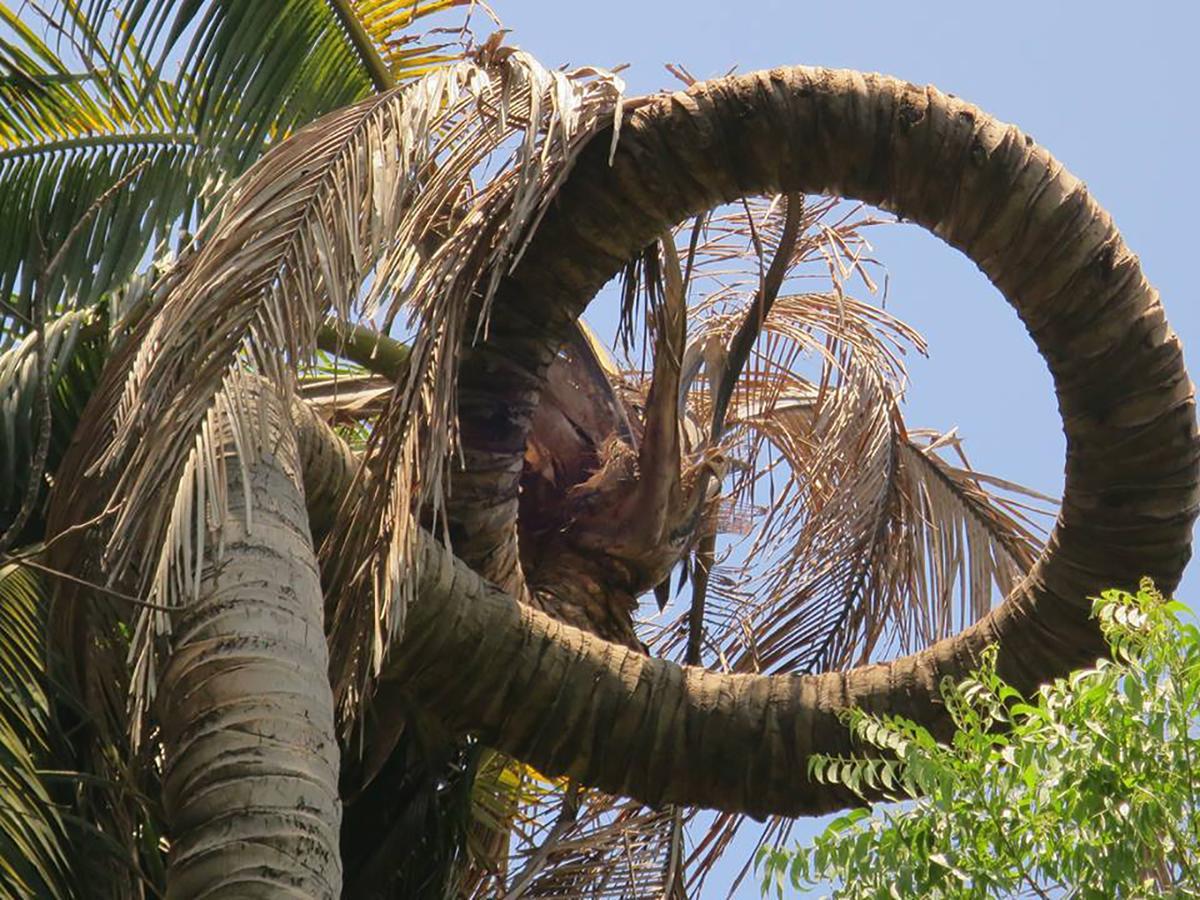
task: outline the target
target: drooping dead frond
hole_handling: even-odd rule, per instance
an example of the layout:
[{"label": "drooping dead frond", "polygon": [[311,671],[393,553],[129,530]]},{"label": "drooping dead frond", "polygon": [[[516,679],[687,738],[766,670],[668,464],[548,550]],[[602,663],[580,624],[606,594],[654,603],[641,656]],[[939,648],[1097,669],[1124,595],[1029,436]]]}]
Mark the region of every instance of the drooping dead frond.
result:
[{"label": "drooping dead frond", "polygon": [[[412,565],[418,509],[442,507],[442,464],[454,444],[454,383],[459,347],[485,330],[490,300],[502,276],[514,265],[583,142],[600,127],[614,124],[613,141],[619,132],[621,82],[612,75],[588,69],[574,73],[548,72],[525,53],[500,49],[491,58],[496,74],[472,79],[474,95],[442,119],[446,146],[438,147],[440,165],[422,182],[422,191],[405,218],[435,225],[424,233],[439,240],[429,253],[416,241],[398,245],[382,260],[373,291],[363,300],[366,312],[386,303],[388,322],[405,306],[409,309],[408,330],[415,334],[408,377],[373,430],[370,452],[378,466],[392,477],[378,480],[347,509],[347,524],[330,549],[329,558],[366,561],[356,569],[334,566],[330,594],[336,606],[332,669],[343,713],[352,715],[373,670],[380,666],[388,644],[401,629],[413,579]],[[482,189],[475,191],[468,180],[474,170],[510,139],[514,146]],[[372,607],[360,602],[365,593],[374,598]]]},{"label": "drooping dead frond", "polygon": [[553,800],[535,819],[541,827],[531,835],[510,866],[514,873],[504,898],[542,898],[558,900],[581,898],[624,900],[645,897],[674,897],[680,894],[667,894],[673,813],[671,809],[656,810],[591,791],[579,799],[570,791]]},{"label": "drooping dead frond", "polygon": [[[548,779],[531,767],[493,751],[486,751],[478,770],[472,793],[472,822],[467,841],[469,859],[458,886],[458,896],[486,898],[617,898],[664,897],[671,851],[671,811],[649,809],[634,802],[588,790],[568,779]],[[684,896],[678,890],[669,897]]]},{"label": "drooping dead frond", "polygon": [[[757,563],[721,566],[705,614],[705,651],[712,666],[727,671],[819,671],[866,659],[873,646],[906,653],[938,640],[978,618],[1025,575],[1039,550],[1051,499],[972,470],[963,458],[956,466],[938,453],[960,449],[956,436],[905,431],[889,402],[872,387],[869,374],[860,373],[858,382],[842,380],[817,407],[815,387],[797,397],[782,396],[752,427],[767,443],[757,457],[781,483],[765,502],[751,548],[726,548],[726,558]],[[718,815],[709,823],[687,863],[694,889],[710,873],[745,822],[740,815]],[[682,656],[685,632],[682,614],[656,644],[662,651]],[[785,842],[790,821],[773,817],[757,836],[759,845]],[[769,473],[745,493],[770,495]]]},{"label": "drooping dead frond", "polygon": [[[408,377],[373,434],[372,451],[392,478],[360,500],[369,528],[343,539],[364,541],[351,557],[373,560],[364,571],[340,573],[348,589],[365,579],[376,597],[375,607],[337,618],[355,639],[374,634],[365,658],[343,646],[341,698],[353,705],[365,673],[380,662],[388,639],[401,628],[417,509],[440,498],[441,464],[452,443],[455,356],[466,335],[470,302],[482,324],[489,297],[558,186],[581,139],[619,115],[620,82],[602,73],[550,73],[521,51],[499,51],[485,66],[470,61],[437,71],[404,90],[392,91],[332,114],[279,145],[234,186],[201,231],[201,249],[191,258],[145,330],[113,409],[113,426],[93,460],[92,471],[115,473],[114,494],[124,499],[106,555],[113,574],[140,571],[150,602],[170,608],[193,594],[211,523],[222,520],[224,462],[212,443],[219,428],[230,429],[244,466],[255,405],[246,401],[245,372],[254,371],[286,393],[294,389],[296,364],[311,357],[319,325],[330,313],[346,321],[381,313],[389,322],[406,309],[416,337]],[[154,691],[153,643],[170,630],[168,614],[148,613],[138,630],[135,694],[143,701]],[[506,150],[498,175],[477,191],[471,176]],[[144,562],[145,547],[158,557]]]},{"label": "drooping dead frond", "polygon": [[[894,635],[905,653],[940,639],[981,616],[990,608],[993,596],[1006,597],[1030,569],[1041,547],[1047,518],[1057,504],[1052,498],[972,470],[955,435],[923,431],[910,434],[901,444],[901,462],[906,480],[906,499],[914,524],[907,529],[916,578],[910,589],[929,600],[922,608],[912,604],[911,620],[894,622]],[[961,465],[953,465],[938,454],[952,448],[960,454]]]},{"label": "drooping dead frond", "polygon": [[[1024,511],[1017,500],[988,492],[986,477],[943,461],[935,451],[958,441],[922,433],[920,442],[903,426],[893,389],[873,370],[854,363],[824,386],[800,381],[786,390],[775,389],[768,405],[758,412],[747,406],[741,425],[751,453],[764,465],[734,488],[744,499],[775,493],[747,554],[759,561],[772,560],[746,587],[757,599],[750,627],[755,636],[752,648],[741,634],[731,634],[724,650],[739,669],[820,671],[867,657],[881,640],[907,651],[941,638],[984,614],[997,594],[1004,596],[1031,565],[1040,544],[1038,510]],[[1026,494],[1040,503],[1043,514],[1048,498]]]},{"label": "drooping dead frond", "polygon": [[[536,845],[545,848],[571,827],[577,817],[579,786],[564,779],[549,779],[531,767],[496,751],[487,750],[472,785],[471,820],[467,835],[467,862],[460,876],[459,897],[505,897],[507,884],[514,890],[518,884],[526,884],[544,868],[547,856],[522,859],[522,850]],[[547,833],[545,822],[551,816],[554,822]]]},{"label": "drooping dead frond", "polygon": [[[693,584],[691,619],[683,611],[660,630],[652,643],[658,653],[734,671],[821,671],[864,659],[876,648],[911,649],[950,633],[979,616],[1026,572],[1040,544],[1044,498],[1026,494],[1036,507],[1026,508],[1018,487],[972,472],[964,456],[953,465],[937,452],[960,448],[956,437],[908,431],[899,406],[907,384],[903,357],[927,349],[919,334],[881,308],[851,296],[851,279],[874,292],[864,228],[877,222],[834,200],[807,200],[780,293],[767,316],[754,317],[755,302],[788,241],[781,201],[754,201],[717,214],[676,236],[681,248],[688,242],[692,291],[689,344],[683,367],[684,428],[696,432],[691,448],[710,446],[716,434],[722,452],[735,461],[724,497],[697,533],[697,549],[685,568]],[[687,862],[691,888],[703,880],[742,824],[739,816],[716,816]],[[727,383],[731,348],[737,334],[752,335],[752,347],[733,384]],[[718,397],[729,395],[728,427],[722,436]],[[785,822],[773,820],[761,839],[776,841]],[[718,543],[715,534],[737,536]]]},{"label": "drooping dead frond", "polygon": [[[856,278],[873,291],[864,228],[877,222],[833,200],[805,200],[795,236],[788,240],[784,202],[756,200],[709,217],[697,235],[680,228],[679,240],[688,240],[693,300],[688,355],[683,366],[690,420],[701,433],[712,431],[715,398],[728,389],[730,427],[721,444],[738,461],[723,507],[739,513],[718,517],[753,535],[742,555],[756,560],[755,571],[734,580],[738,598],[756,597],[752,609],[738,605],[735,625],[705,636],[704,644],[739,669],[833,668],[865,654],[885,637],[905,647],[945,633],[951,622],[971,621],[1028,565],[1038,541],[1037,526],[1016,516],[966,472],[920,450],[903,422],[899,406],[906,384],[903,355],[926,350],[918,333],[882,309],[850,296],[846,280]],[[761,322],[749,315],[783,243],[790,248],[780,296]],[[753,333],[753,348],[734,385],[721,385],[733,337]],[[791,291],[821,281],[825,291]],[[950,615],[951,596],[957,598],[957,615]],[[668,628],[672,648],[679,631]],[[951,503],[946,490],[962,496]]]}]

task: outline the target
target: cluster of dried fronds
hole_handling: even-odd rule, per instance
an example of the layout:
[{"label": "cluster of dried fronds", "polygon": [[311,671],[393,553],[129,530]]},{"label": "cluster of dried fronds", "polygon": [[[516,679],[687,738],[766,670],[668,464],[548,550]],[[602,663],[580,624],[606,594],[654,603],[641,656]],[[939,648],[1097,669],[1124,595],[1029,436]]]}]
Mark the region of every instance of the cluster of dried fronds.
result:
[{"label": "cluster of dried fronds", "polygon": [[[453,389],[457,355],[470,327],[483,328],[489,299],[569,167],[570,156],[595,129],[619,116],[619,83],[603,73],[551,73],[520,51],[504,51],[438,69],[407,89],[385,92],[342,110],[303,130],[251,169],[224,198],[198,234],[198,250],[186,260],[140,339],[114,413],[115,433],[97,464],[101,472],[121,466],[113,494],[124,499],[109,546],[110,567],[117,574],[139,568],[149,576],[144,592],[151,604],[170,608],[195,591],[209,523],[222,519],[223,464],[213,440],[227,429],[236,435],[256,413],[238,385],[243,372],[254,371],[287,395],[295,393],[295,362],[313,357],[320,325],[330,314],[344,320],[382,318],[384,330],[403,313],[416,337],[405,381],[372,431],[370,458],[388,476],[367,489],[351,517],[368,531],[342,532],[339,557],[368,562],[350,571],[332,571],[332,603],[347,603],[335,618],[353,637],[334,635],[334,647],[354,647],[335,663],[337,693],[351,715],[365,687],[364,681],[402,627],[410,584],[417,511],[441,505],[442,465],[453,445]],[[169,630],[169,615],[153,610],[135,648],[138,697],[153,695],[153,642]],[[499,169],[480,187],[473,179],[488,162]],[[162,548],[149,566],[137,558],[144,547]],[[363,616],[359,588],[376,598]]]},{"label": "cluster of dried fronds", "polygon": [[[111,340],[125,366],[103,386],[80,471],[107,487],[107,498],[80,500],[81,521],[105,512],[107,590],[121,602],[78,611],[94,692],[83,700],[101,737],[93,770],[117,786],[90,811],[126,858],[151,859],[159,850],[149,810],[132,794],[155,780],[154,733],[139,733],[174,610],[196,594],[203,557],[224,514],[227,437],[244,467],[258,450],[256,390],[266,380],[289,402],[298,395],[348,434],[367,465],[327,542],[322,563],[331,615],[334,684],[344,722],[351,727],[412,600],[413,549],[422,520],[436,524],[455,438],[454,378],[461,348],[486,335],[490,296],[513,266],[586,141],[622,121],[621,80],[603,71],[549,72],[526,54],[492,43],[447,65],[442,43],[410,41],[408,24],[454,1],[349,4],[291,0],[283,4],[206,3],[189,15],[163,3],[60,3],[36,13],[89,64],[78,76],[23,19],[0,7],[20,41],[0,48],[0,215],[29,227],[0,246],[0,382],[6,453],[46,443],[47,472],[63,452],[46,436],[31,437],[52,378],[60,406],[90,392]],[[864,231],[876,221],[836,201],[794,197],[754,200],[701,217],[647,252],[626,281],[624,338],[631,354],[660,348],[652,365],[622,367],[587,333],[589,387],[628,420],[621,439],[635,445],[651,418],[679,443],[680,478],[700,480],[704,514],[680,566],[693,591],[641,632],[655,653],[731,671],[815,671],[931,640],[974,618],[1026,571],[1039,543],[1037,513],[1011,484],[971,471],[957,436],[909,430],[901,417],[905,352],[925,352],[920,335],[852,290],[876,293]],[[696,887],[731,841],[741,818],[720,814],[702,835],[689,810],[649,810],[546,778],[493,753],[475,769],[463,893],[550,897],[671,895]],[[0,474],[0,504],[28,517],[43,474],[21,481]],[[382,366],[377,349],[401,331],[413,340]],[[312,364],[318,347],[367,367]],[[177,78],[163,76],[169,52],[187,45]],[[7,568],[0,574],[29,600],[31,580]],[[773,821],[761,840],[786,837],[787,822]],[[238,34],[274,35],[248,52]],[[135,275],[149,253],[160,268]]]},{"label": "cluster of dried fronds", "polygon": [[[1035,557],[1053,500],[971,469],[957,436],[907,428],[900,407],[907,386],[903,355],[927,350],[921,336],[881,307],[853,296],[854,286],[876,294],[866,232],[882,221],[835,199],[751,200],[679,228],[673,260],[643,261],[626,281],[623,331],[635,355],[641,348],[633,315],[644,277],[649,329],[672,287],[652,284],[675,265],[686,274],[688,339],[680,361],[678,421],[686,466],[716,455],[729,459],[728,476],[697,530],[696,543],[681,564],[680,584],[693,583],[659,623],[645,623],[653,652],[729,671],[770,672],[822,671],[870,659],[878,649],[907,650],[949,634],[978,617],[1022,577]],[[698,886],[729,846],[744,819],[724,814],[697,819],[695,811],[658,811],[571,789],[540,797],[533,816],[541,834],[521,834],[512,849],[514,871],[536,864],[546,872],[520,888],[530,896],[629,896],[624,877],[635,872],[662,893],[672,884]],[[592,336],[598,365],[635,421],[648,413],[651,374],[644,365],[621,368]],[[791,823],[777,818],[760,830],[759,843],[785,840]],[[731,367],[739,333],[753,335],[743,359]],[[788,235],[786,203],[803,204]],[[683,845],[685,833],[697,840],[690,852]],[[771,286],[769,273],[782,267],[783,275]]]},{"label": "cluster of dried fronds", "polygon": [[[973,473],[962,455],[956,466],[938,453],[961,450],[957,437],[910,430],[904,423],[900,405],[907,386],[902,357],[907,351],[926,352],[921,336],[883,309],[852,295],[854,284],[874,294],[865,230],[878,222],[831,199],[806,203],[803,228],[792,244],[788,275],[765,318],[755,324],[756,339],[730,395],[719,446],[738,462],[710,530],[741,532],[743,546],[729,546],[729,561],[755,559],[740,577],[725,580],[704,641],[709,663],[735,671],[817,671],[868,658],[883,639],[905,648],[937,639],[978,616],[1027,569],[1040,542],[1038,513],[1006,493],[1016,486]],[[718,357],[754,311],[754,299],[762,273],[777,249],[784,216],[763,201],[727,212],[708,224],[689,264],[699,300],[690,304],[689,358],[698,361],[686,400],[701,447],[712,442],[713,407],[723,388],[709,373],[720,370]],[[687,631],[682,621],[664,630],[660,652],[675,654]]]}]

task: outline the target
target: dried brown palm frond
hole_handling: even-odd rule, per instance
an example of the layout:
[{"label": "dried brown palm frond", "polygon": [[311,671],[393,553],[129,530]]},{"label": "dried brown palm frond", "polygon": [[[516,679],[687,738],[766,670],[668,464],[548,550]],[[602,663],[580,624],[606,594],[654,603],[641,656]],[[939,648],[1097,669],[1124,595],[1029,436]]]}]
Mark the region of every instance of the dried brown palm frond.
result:
[{"label": "dried brown palm frond", "polygon": [[[388,644],[401,629],[413,578],[411,563],[417,511],[426,507],[436,514],[442,503],[442,465],[454,442],[454,379],[462,343],[485,331],[490,299],[502,277],[516,261],[586,138],[601,127],[620,122],[621,83],[614,76],[591,69],[568,73],[546,71],[524,52],[499,49],[489,62],[500,74],[478,84],[472,106],[449,118],[446,140],[454,142],[455,152],[422,186],[422,195],[409,214],[421,219],[444,181],[446,197],[458,199],[452,216],[438,224],[450,232],[421,260],[411,248],[385,256],[375,284],[406,285],[388,301],[387,321],[403,307],[409,308],[409,330],[415,333],[408,376],[374,429],[369,450],[374,463],[392,476],[375,482],[344,512],[354,527],[341,530],[329,557],[367,561],[356,569],[333,568],[329,596],[338,605],[332,642],[332,673],[343,713],[352,716],[373,672],[381,663]],[[513,137],[515,145],[479,191],[468,183],[473,171]],[[368,312],[386,298],[376,290],[363,303]],[[371,608],[359,601],[365,591],[375,599]]]},{"label": "dried brown palm frond", "polygon": [[[850,294],[852,279],[874,293],[870,252],[863,231],[879,221],[835,200],[807,201],[798,235],[789,242],[785,235],[787,203],[756,199],[726,210],[676,235],[690,278],[689,343],[683,366],[680,425],[694,457],[717,447],[737,461],[721,501],[697,530],[698,548],[683,570],[693,581],[691,624],[686,610],[658,630],[652,641],[655,652],[696,663],[701,657],[721,670],[810,671],[840,667],[868,657],[876,647],[910,649],[941,637],[974,620],[1023,576],[1041,543],[1048,499],[973,471],[961,455],[954,465],[938,453],[961,449],[957,438],[907,430],[899,406],[906,387],[905,354],[927,352],[921,335],[885,311]],[[741,816],[716,816],[687,862],[690,885],[698,886],[738,830]],[[783,253],[789,268],[767,315],[755,310],[771,269]],[[743,365],[731,365],[735,335],[751,329],[756,337]],[[772,819],[759,840],[778,841],[787,822]],[[715,409],[724,390],[731,397],[726,422]],[[634,370],[627,394],[635,397],[646,376]],[[717,546],[716,535],[732,533],[744,539]]]},{"label": "dried brown palm frond", "polygon": [[[952,597],[958,597],[958,619],[975,617],[1026,567],[1038,542],[1037,524],[985,489],[986,477],[972,478],[967,465],[951,466],[928,448],[905,428],[899,404],[906,386],[904,354],[927,351],[920,335],[890,314],[849,294],[847,279],[856,278],[872,291],[870,250],[862,231],[880,221],[834,200],[806,201],[780,294],[764,319],[752,320],[754,297],[783,238],[786,203],[756,199],[708,218],[697,235],[680,228],[680,255],[686,239],[690,290],[703,296],[690,304],[689,345],[684,365],[687,414],[701,446],[712,443],[713,405],[733,337],[751,321],[757,337],[732,389],[728,425],[716,440],[745,466],[736,467],[722,504],[732,513],[716,516],[753,533],[744,554],[771,565],[729,580],[734,598],[758,597],[752,609],[738,603],[723,612],[727,625],[705,641],[738,668],[836,667],[866,653],[887,634],[903,646],[943,634],[954,616],[946,614]],[[661,652],[671,653],[680,630],[673,628]],[[790,292],[819,280],[827,289]],[[929,602],[924,608],[913,605],[918,596]]]},{"label": "dried brown palm frond", "polygon": [[[469,305],[482,318],[490,295],[553,193],[581,139],[619,112],[619,83],[603,72],[550,73],[521,51],[499,49],[487,59],[440,69],[404,90],[390,91],[330,115],[282,143],[235,184],[200,233],[200,248],[188,261],[143,332],[114,401],[112,430],[97,437],[91,471],[114,473],[114,495],[124,499],[106,555],[113,576],[138,570],[149,602],[167,608],[190,597],[211,524],[220,520],[224,463],[211,444],[219,426],[240,436],[255,415],[240,385],[244,372],[253,370],[285,393],[294,390],[296,365],[312,356],[318,327],[329,313],[348,321],[382,312],[388,321],[406,311],[417,336],[407,380],[372,433],[372,452],[394,478],[361,500],[367,531],[342,537],[363,542],[352,556],[373,561],[364,571],[341,573],[344,588],[366,579],[377,600],[373,609],[341,617],[340,696],[351,710],[367,674],[381,659],[387,640],[401,628],[416,510],[438,501],[442,462],[452,446],[454,360],[467,332]],[[134,692],[141,703],[154,691],[154,643],[170,629],[170,616],[160,608],[146,611],[138,631]],[[500,173],[476,190],[471,177],[499,154]],[[366,637],[365,656],[348,648]]]},{"label": "dried brown palm frond", "polygon": [[[652,810],[634,802],[588,790],[564,778],[548,778],[527,765],[491,750],[483,752],[472,790],[472,820],[467,835],[467,865],[460,871],[455,897],[629,898],[666,895],[663,890],[669,879],[671,810]],[[669,896],[681,896],[682,880],[676,876],[677,891]]]},{"label": "dried brown palm frond", "polygon": [[683,881],[676,880],[677,890],[667,893],[670,871],[672,809],[650,809],[639,804],[590,791],[578,796],[570,787],[539,809],[535,820],[541,826],[510,864],[511,876],[503,897],[513,900],[517,898],[610,898],[622,900],[644,897],[675,897]]},{"label": "dried brown palm frond", "polygon": [[[758,493],[774,494],[774,501],[746,553],[760,561],[772,560],[747,587],[758,599],[750,615],[753,648],[741,634],[730,635],[724,651],[738,669],[795,671],[834,668],[868,656],[881,639],[891,639],[903,650],[935,640],[980,616],[1025,573],[1040,545],[1036,510],[1030,518],[1013,497],[996,496],[986,488],[987,478],[944,462],[935,452],[954,439],[915,439],[902,424],[894,390],[875,371],[856,362],[824,385],[799,381],[787,388],[769,385],[770,404],[760,410],[745,406],[741,425],[747,454],[759,458],[777,455],[782,465],[763,466],[744,476],[733,492],[749,501]],[[1047,498],[1026,494],[1043,505]]]},{"label": "dried brown palm frond", "polygon": [[[711,604],[706,608],[707,650],[712,664],[725,670],[788,671],[834,668],[865,658],[872,646],[909,649],[927,644],[977,618],[1024,576],[1037,552],[1048,499],[1001,481],[999,494],[989,489],[996,480],[942,459],[937,450],[957,446],[957,439],[926,433],[904,434],[868,391],[859,390],[843,411],[824,410],[824,423],[855,436],[838,454],[819,451],[831,440],[815,434],[811,396],[790,409],[784,398],[761,428],[786,461],[788,480],[776,497],[776,510],[807,504],[795,515],[778,515],[757,536],[770,547],[754,546],[741,558],[768,559],[766,572],[736,571],[725,574],[722,591],[709,590]],[[711,821],[687,862],[694,887],[707,875],[745,822],[740,815],[718,815]],[[756,846],[785,842],[791,820],[773,818],[758,832]],[[681,653],[685,635],[682,616],[659,644]],[[750,855],[738,878],[749,872]]]},{"label": "dried brown palm frond", "polygon": [[383,378],[374,374],[346,375],[340,373],[326,377],[312,377],[304,379],[299,394],[320,417],[331,424],[346,425],[369,420],[380,413],[386,405],[395,386]]},{"label": "dried brown palm frond", "polygon": [[396,363],[406,368],[408,355],[407,347],[366,326],[326,321],[318,332],[317,341],[318,351],[311,363],[299,369],[299,395],[320,418],[336,426],[369,428],[374,419],[386,406],[390,395],[402,373]]},{"label": "dried brown palm frond", "polygon": [[[689,341],[678,365],[680,402],[673,412],[684,452],[677,465],[695,467],[714,452],[736,460],[722,503],[709,506],[691,537],[700,547],[683,567],[711,602],[701,607],[699,641],[705,660],[723,671],[838,667],[887,642],[906,646],[945,632],[952,621],[973,618],[1025,569],[1038,542],[1036,517],[986,489],[994,483],[936,455],[957,445],[953,437],[930,445],[928,436],[906,430],[898,405],[906,385],[904,355],[926,350],[920,335],[884,310],[851,295],[848,283],[854,278],[872,291],[870,250],[862,231],[878,221],[838,202],[748,201],[741,210],[720,212],[678,232],[674,255],[693,299],[688,309]],[[623,372],[600,350],[600,375],[629,412],[628,452],[635,453],[650,418],[661,428],[672,412],[652,403],[648,389],[671,351],[653,325],[663,318],[670,259],[648,252],[627,274],[622,335],[637,337],[640,309],[647,309],[644,341],[657,344],[652,376],[645,367]],[[733,838],[742,818],[718,815],[687,860],[686,877],[695,888]],[[656,652],[692,661],[686,612],[652,636]],[[562,889],[568,893],[620,866],[620,858],[595,852],[585,864],[572,858],[566,871],[582,879]],[[683,813],[656,818],[657,839],[667,855],[683,856]],[[747,538],[740,547],[712,542],[713,566],[704,580],[699,555],[710,536],[732,532]],[[516,852],[547,866],[551,856],[520,844]],[[735,360],[735,335],[753,337],[743,361]],[[729,399],[724,423],[713,412],[723,387]],[[787,823],[771,822],[761,840],[776,841]],[[585,815],[570,821],[572,835],[584,827]],[[769,313],[756,306],[771,287]],[[534,817],[549,828],[558,815]],[[788,234],[788,211],[800,214]],[[614,823],[603,823],[597,833],[610,834]],[[531,444],[542,455],[535,426]],[[583,809],[598,799],[585,794]]]}]

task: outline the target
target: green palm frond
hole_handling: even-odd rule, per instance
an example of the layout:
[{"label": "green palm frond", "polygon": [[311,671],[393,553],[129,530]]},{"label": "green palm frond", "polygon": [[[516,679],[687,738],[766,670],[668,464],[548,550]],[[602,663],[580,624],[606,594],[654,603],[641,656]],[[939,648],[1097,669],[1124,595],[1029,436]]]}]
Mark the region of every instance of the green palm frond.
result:
[{"label": "green palm frond", "polygon": [[[456,7],[473,5],[472,0],[327,0],[342,22],[352,43],[356,46],[365,65],[374,72],[377,85],[386,84],[389,78],[395,83],[423,75],[431,68],[445,63],[456,56],[445,52],[448,44],[425,39],[412,33],[413,23]],[[377,64],[388,74],[377,73]]]},{"label": "green palm frond", "polygon": [[[91,308],[66,313],[48,324],[45,330],[46,351],[49,355],[51,428],[46,473],[53,473],[66,450],[88,399],[97,382],[105,359],[107,343],[107,326],[100,312]],[[0,351],[0,533],[4,533],[18,514],[29,482],[39,426],[37,335],[29,334]],[[48,486],[43,483],[32,515],[17,542],[18,546],[40,536],[42,527],[41,498]]]},{"label": "green palm frond", "polygon": [[69,897],[75,895],[67,828],[41,772],[53,756],[51,715],[46,691],[45,644],[45,597],[40,580],[30,568],[17,564],[0,565],[0,894],[11,897]]},{"label": "green palm frond", "polygon": [[[348,1],[292,0],[282,3],[162,3],[59,0],[49,3],[0,4],[0,221],[13,224],[0,238],[0,297],[13,297],[9,328],[25,329],[35,293],[50,307],[87,305],[128,277],[156,245],[178,237],[200,219],[228,182],[247,168],[267,147],[313,119],[456,57],[442,45],[405,37],[401,30],[454,4],[441,2],[373,4],[363,13]],[[38,281],[76,224],[90,216],[86,229],[76,236],[51,284]],[[139,174],[98,212],[93,207],[106,191],[137,168]]]},{"label": "green palm frond", "polygon": [[[151,4],[166,11],[177,5],[176,19],[169,24],[168,36],[176,36],[183,53],[178,80],[190,88],[194,102],[194,128],[206,142],[250,149],[256,156],[259,148],[330,111],[360,100],[377,89],[354,46],[349,42],[327,3],[316,0],[287,0],[281,3],[216,2],[205,4]],[[113,3],[114,13],[123,7],[146,5]],[[126,27],[134,32],[138,23],[131,18]],[[176,49],[173,41],[166,49]]]},{"label": "green palm frond", "polygon": [[212,0],[182,3],[152,3],[145,0],[92,0],[59,3],[79,10],[83,24],[99,33],[114,33],[118,49],[126,41],[140,40],[160,69],[168,58],[180,58],[179,83],[195,86],[198,122],[225,123],[248,144],[272,133],[277,138],[331,110],[424,74],[431,67],[459,55],[442,53],[443,43],[429,42],[413,34],[415,22],[461,4],[452,0],[389,0],[385,2],[356,2],[352,0],[286,0],[276,3],[248,3],[235,0]]},{"label": "green palm frond", "polygon": [[[67,690],[62,679],[63,655],[49,637],[49,570],[40,545],[26,545],[17,560],[0,565],[0,897],[144,897],[147,884],[155,894],[164,881],[161,809],[147,797],[156,794],[156,777],[150,765],[130,766],[127,748],[106,742],[91,726],[80,697]],[[92,632],[98,645],[106,642],[103,629]],[[94,683],[88,690],[102,693],[106,687]]]},{"label": "green palm frond", "polygon": [[[0,146],[11,148],[52,140],[62,140],[112,132],[132,131],[169,132],[182,116],[175,93],[155,77],[147,60],[133,43],[127,45],[121,57],[114,57],[97,35],[80,25],[79,41],[70,51],[81,71],[73,71],[62,54],[39,35],[35,19],[28,11],[19,16],[5,4],[0,5],[0,22],[12,35],[12,40],[0,40],[0,89],[6,102],[0,109]],[[68,4],[67,15],[74,18]]]},{"label": "green palm frond", "polygon": [[65,58],[38,35],[26,12],[19,16],[6,5],[0,5],[0,26],[13,36],[0,45],[0,219],[8,224],[0,240],[0,297],[11,297],[6,332],[29,332],[34,300],[48,308],[83,308],[128,279],[145,258],[148,249],[194,219],[206,190],[219,182],[227,166],[185,123],[187,99],[174,85],[155,79],[147,60],[132,43],[116,58],[96,35],[81,28],[79,39]]}]

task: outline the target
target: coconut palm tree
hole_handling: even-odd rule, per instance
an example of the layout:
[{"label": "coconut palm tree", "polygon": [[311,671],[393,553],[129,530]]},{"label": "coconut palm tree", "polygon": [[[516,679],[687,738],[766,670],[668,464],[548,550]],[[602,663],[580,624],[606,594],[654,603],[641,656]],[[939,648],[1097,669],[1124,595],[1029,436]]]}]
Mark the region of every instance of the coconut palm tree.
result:
[{"label": "coconut palm tree", "polygon": [[[33,894],[324,895],[675,893],[725,845],[737,817],[813,814],[857,802],[849,789],[808,779],[806,757],[850,749],[840,709],[902,714],[945,734],[938,681],[966,673],[993,642],[1004,678],[1027,690],[1104,652],[1085,598],[1148,574],[1170,590],[1188,557],[1198,452],[1191,386],[1156,295],[1105,213],[1043,148],[961,100],[876,75],[795,68],[735,77],[630,101],[611,72],[551,72],[496,38],[406,84],[434,51],[388,41],[413,15],[450,4],[314,3],[60,4],[58,39],[88,65],[81,76],[11,12],[1,205],[29,227],[6,245],[5,461],[14,474],[3,539],[4,741],[15,804],[1,831],[11,884]],[[920,337],[850,292],[871,287],[862,234],[872,221],[813,195],[854,198],[921,223],[973,258],[1017,308],[1053,372],[1068,438],[1067,490],[1045,547],[995,481],[938,455],[958,442],[903,425],[901,353]],[[649,363],[623,367],[577,319],[590,297],[621,272],[626,343]],[[694,806],[723,814],[688,867],[680,835]],[[753,564],[719,563],[729,531],[748,530]],[[658,629],[634,627],[637,598],[653,590],[665,607]],[[692,589],[670,606],[678,570]],[[161,75],[184,46],[178,79]],[[835,275],[807,291],[816,267]],[[919,646],[882,664],[871,656]]]}]

